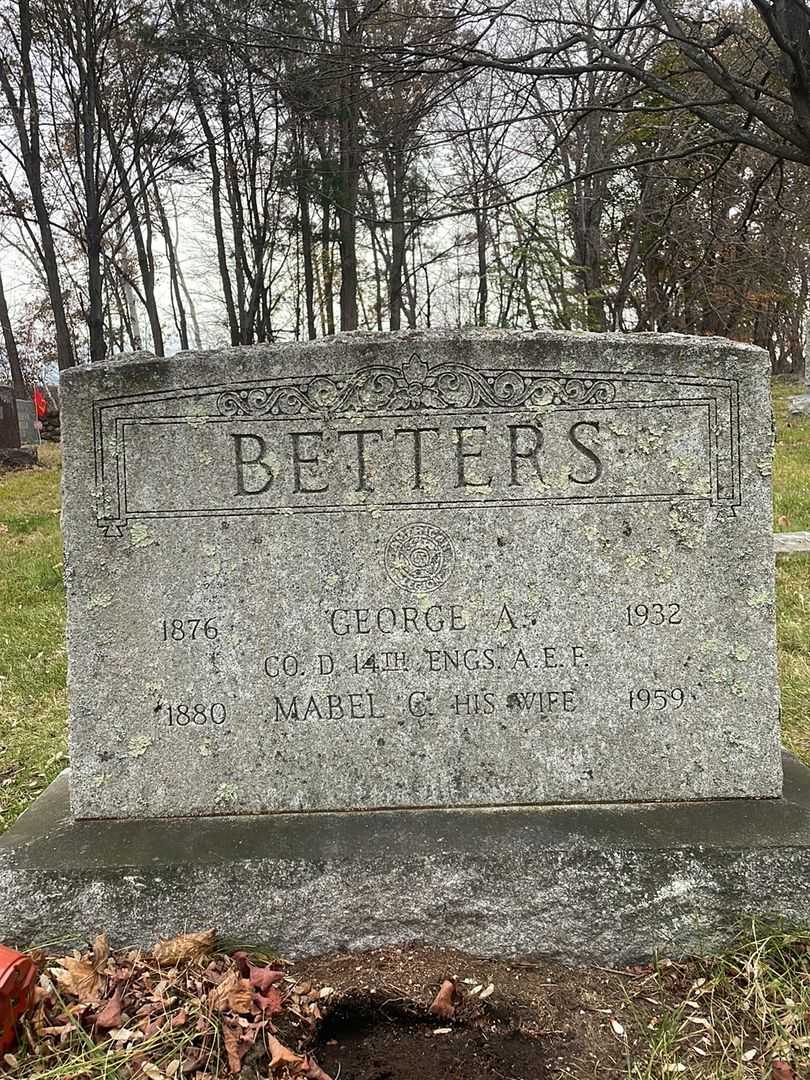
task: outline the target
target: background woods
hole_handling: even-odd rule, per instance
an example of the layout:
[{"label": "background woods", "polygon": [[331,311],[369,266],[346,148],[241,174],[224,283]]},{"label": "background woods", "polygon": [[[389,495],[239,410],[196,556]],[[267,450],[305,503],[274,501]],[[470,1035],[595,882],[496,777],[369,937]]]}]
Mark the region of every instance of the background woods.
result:
[{"label": "background woods", "polygon": [[53,361],[61,367],[143,347],[160,355],[181,348],[320,337],[340,330],[459,325],[674,331],[726,335],[767,347],[776,371],[800,371],[810,252],[810,21],[801,0],[753,0],[743,5],[652,0],[628,6],[620,0],[520,0],[493,8],[481,3],[443,6],[431,0],[232,0],[0,0],[0,360],[20,387]]}]

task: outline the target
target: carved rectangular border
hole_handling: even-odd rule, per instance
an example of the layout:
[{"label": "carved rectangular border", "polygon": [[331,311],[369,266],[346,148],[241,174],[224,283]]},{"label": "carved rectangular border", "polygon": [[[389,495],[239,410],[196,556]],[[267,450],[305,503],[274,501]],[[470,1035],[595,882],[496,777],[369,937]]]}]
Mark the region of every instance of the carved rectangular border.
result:
[{"label": "carved rectangular border", "polygon": [[[378,364],[353,372],[217,384],[104,399],[93,405],[93,435],[98,525],[109,536],[119,536],[129,520],[166,517],[247,516],[278,513],[278,507],[246,507],[128,512],[126,501],[126,427],[143,423],[229,422],[236,419],[289,420],[297,417],[325,421],[347,416],[370,419],[391,416],[416,416],[432,413],[456,415],[506,412],[535,407],[548,411],[605,410],[613,408],[699,406],[707,408],[707,455],[711,480],[710,504],[731,509],[741,504],[741,477],[738,380],[695,377],[671,373],[646,374],[606,371],[555,372],[532,369],[476,369],[457,363],[438,364],[431,368],[415,355],[398,368]],[[663,493],[647,495],[607,496],[535,496],[527,499],[425,500],[386,504],[343,504],[286,508],[293,513],[348,513],[416,509],[487,509],[515,506],[650,502],[679,498],[705,501],[707,496]]]}]

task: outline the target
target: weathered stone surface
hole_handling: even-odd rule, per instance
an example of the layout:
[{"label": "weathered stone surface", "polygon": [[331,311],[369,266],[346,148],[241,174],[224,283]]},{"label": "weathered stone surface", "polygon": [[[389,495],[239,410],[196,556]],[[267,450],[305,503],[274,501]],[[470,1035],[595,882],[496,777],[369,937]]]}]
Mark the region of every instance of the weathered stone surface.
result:
[{"label": "weathered stone surface", "polygon": [[20,435],[17,414],[17,402],[13,387],[0,387],[0,448],[15,449],[20,448]]},{"label": "weathered stone surface", "polygon": [[502,956],[553,955],[569,961],[614,964],[661,954],[678,954],[722,947],[735,921],[749,915],[780,916],[797,925],[810,925],[810,777],[806,768],[787,758],[783,799],[699,803],[280,815],[199,820],[76,822],[70,818],[64,775],[0,841],[0,939],[20,945],[38,942],[82,943],[107,929],[116,944],[149,946],[159,937],[216,926],[231,940],[265,944],[284,956],[420,941]]},{"label": "weathered stone surface", "polygon": [[794,416],[810,416],[810,393],[796,396],[790,399],[789,410],[789,415]]},{"label": "weathered stone surface", "polygon": [[780,555],[784,555],[803,554],[810,553],[810,530],[805,532],[789,533],[778,533],[774,535],[774,546],[775,554]]},{"label": "weathered stone surface", "polygon": [[130,360],[68,371],[63,378],[64,498],[69,624],[72,796],[77,817],[145,817],[281,811],[776,796],[780,790],[774,633],[769,374],[765,352],[717,339],[478,332],[459,334],[348,335],[307,346],[268,347]]},{"label": "weathered stone surface", "polygon": [[36,446],[40,444],[41,438],[37,423],[36,408],[32,400],[18,399],[16,400],[20,442],[21,446]]}]

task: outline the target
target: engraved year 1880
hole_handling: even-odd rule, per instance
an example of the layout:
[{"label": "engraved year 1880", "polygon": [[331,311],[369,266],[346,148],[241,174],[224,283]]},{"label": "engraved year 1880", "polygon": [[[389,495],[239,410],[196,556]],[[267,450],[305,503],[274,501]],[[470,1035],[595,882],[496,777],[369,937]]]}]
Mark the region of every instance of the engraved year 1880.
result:
[{"label": "engraved year 1880", "polygon": [[184,703],[172,703],[163,706],[168,718],[168,725],[183,727],[191,724],[202,726],[211,723],[215,725],[221,725],[225,723],[226,717],[226,709],[224,704],[220,703],[209,704],[205,703],[188,704]]}]

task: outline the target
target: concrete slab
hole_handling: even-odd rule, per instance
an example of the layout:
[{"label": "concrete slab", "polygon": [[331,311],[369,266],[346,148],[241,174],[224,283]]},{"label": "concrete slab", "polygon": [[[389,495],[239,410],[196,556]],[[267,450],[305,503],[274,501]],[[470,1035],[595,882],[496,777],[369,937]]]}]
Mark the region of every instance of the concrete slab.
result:
[{"label": "concrete slab", "polygon": [[149,944],[162,935],[214,926],[230,940],[268,945],[288,956],[414,941],[454,946],[480,954],[557,957],[570,961],[623,962],[660,952],[672,955],[720,946],[741,916],[778,916],[794,923],[810,924],[810,770],[786,755],[783,798],[670,804],[561,806],[479,810],[380,811],[137,821],[73,821],[68,814],[68,776],[64,773],[0,840],[0,940],[19,945],[41,942],[79,943],[106,929],[116,944]]}]

